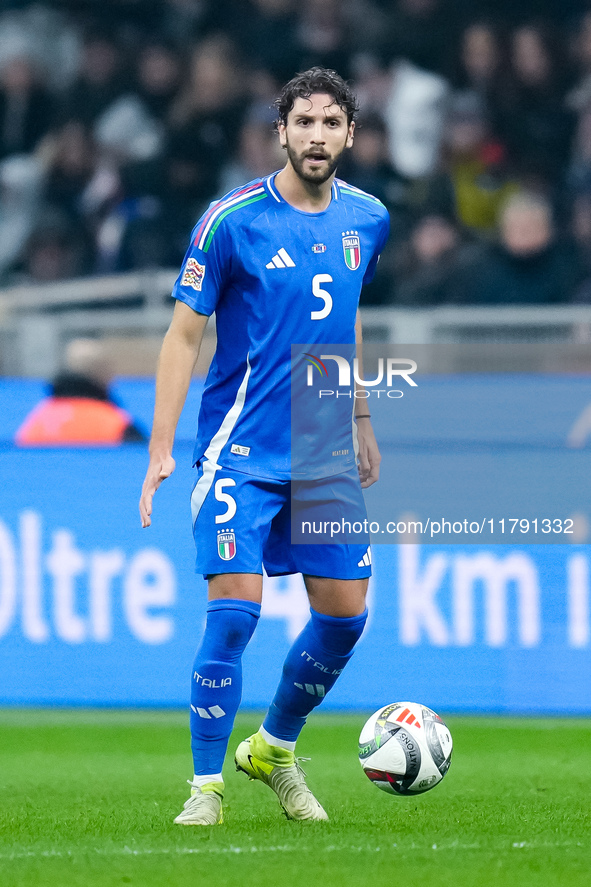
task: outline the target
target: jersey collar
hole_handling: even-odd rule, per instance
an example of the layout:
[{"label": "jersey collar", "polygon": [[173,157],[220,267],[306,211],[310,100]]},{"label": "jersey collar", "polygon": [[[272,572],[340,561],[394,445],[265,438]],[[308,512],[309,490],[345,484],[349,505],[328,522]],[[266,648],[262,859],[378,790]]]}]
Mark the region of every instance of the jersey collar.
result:
[{"label": "jersey collar", "polygon": [[[281,196],[275,185],[275,179],[280,171],[280,169],[263,179],[264,185],[274,200],[281,204],[288,204]],[[340,199],[339,191],[336,178],[332,185],[332,201],[336,201]]]}]

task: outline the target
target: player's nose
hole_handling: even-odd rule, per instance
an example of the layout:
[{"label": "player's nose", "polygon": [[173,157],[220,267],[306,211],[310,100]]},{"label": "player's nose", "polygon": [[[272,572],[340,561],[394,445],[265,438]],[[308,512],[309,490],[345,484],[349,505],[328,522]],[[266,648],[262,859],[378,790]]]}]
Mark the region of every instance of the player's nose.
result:
[{"label": "player's nose", "polygon": [[315,123],[311,137],[312,143],[317,145],[325,143],[323,125],[321,121]]}]

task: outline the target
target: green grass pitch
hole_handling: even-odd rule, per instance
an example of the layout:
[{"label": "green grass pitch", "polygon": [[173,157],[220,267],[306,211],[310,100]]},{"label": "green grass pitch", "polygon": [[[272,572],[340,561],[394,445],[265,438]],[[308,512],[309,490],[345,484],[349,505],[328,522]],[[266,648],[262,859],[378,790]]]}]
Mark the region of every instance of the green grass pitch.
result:
[{"label": "green grass pitch", "polygon": [[[189,794],[184,779],[191,775],[186,716],[176,712],[58,711],[0,710],[0,883],[4,887],[110,887],[126,883],[146,887],[301,887],[340,887],[393,884],[468,887],[590,886],[591,878],[591,720],[446,717],[454,738],[454,757],[448,776],[435,790],[415,799],[390,797],[373,787],[362,773],[355,754],[364,715],[313,715],[297,750],[312,759],[306,766],[309,783],[330,814],[330,823],[286,822],[270,789],[226,768],[225,825],[211,828],[178,827],[171,823]],[[259,716],[246,713],[239,717],[231,748],[260,724]]]}]

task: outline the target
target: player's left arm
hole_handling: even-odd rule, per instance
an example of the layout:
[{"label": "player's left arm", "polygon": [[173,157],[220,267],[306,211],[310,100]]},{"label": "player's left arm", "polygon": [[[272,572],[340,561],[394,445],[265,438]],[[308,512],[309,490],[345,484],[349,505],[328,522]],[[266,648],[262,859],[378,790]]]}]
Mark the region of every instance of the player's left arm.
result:
[{"label": "player's left arm", "polygon": [[[381,457],[372,426],[367,397],[356,397],[355,402],[355,414],[357,429],[359,450],[358,457],[358,469],[362,487],[366,488],[378,481]],[[364,379],[362,358],[362,327],[360,313],[358,309],[356,319],[355,329],[356,335],[356,350],[359,370],[358,374],[359,378]],[[366,390],[362,386],[356,383],[356,391]]]}]

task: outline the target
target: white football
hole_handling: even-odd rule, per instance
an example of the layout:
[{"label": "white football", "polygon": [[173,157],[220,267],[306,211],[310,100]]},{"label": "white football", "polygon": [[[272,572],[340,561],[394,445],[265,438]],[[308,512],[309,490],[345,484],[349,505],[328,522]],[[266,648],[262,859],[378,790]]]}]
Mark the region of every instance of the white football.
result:
[{"label": "white football", "polygon": [[391,794],[412,795],[423,793],[431,789],[441,781],[450,767],[453,746],[451,734],[447,726],[435,712],[421,704],[409,702],[397,702],[377,710],[366,722],[361,732],[359,742],[359,757],[361,765],[368,778],[380,789]]}]

